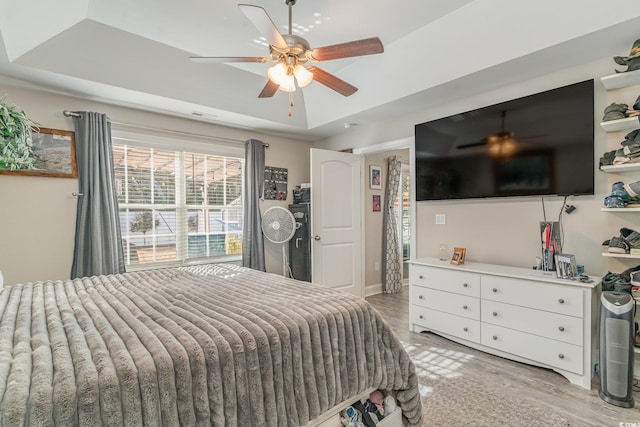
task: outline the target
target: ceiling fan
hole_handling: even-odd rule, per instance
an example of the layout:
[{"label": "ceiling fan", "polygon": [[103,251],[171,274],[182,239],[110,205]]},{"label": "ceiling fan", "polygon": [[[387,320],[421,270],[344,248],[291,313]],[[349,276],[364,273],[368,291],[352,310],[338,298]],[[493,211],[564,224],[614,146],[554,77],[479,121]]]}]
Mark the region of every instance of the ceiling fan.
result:
[{"label": "ceiling fan", "polygon": [[238,4],[240,9],[266,39],[270,46],[270,56],[266,57],[190,57],[191,61],[202,63],[227,63],[236,62],[275,63],[268,71],[269,80],[258,96],[262,98],[272,97],[278,89],[290,93],[296,90],[296,81],[299,88],[305,87],[314,80],[345,96],[350,96],[358,90],[356,87],[325,71],[315,66],[303,66],[308,62],[316,62],[382,53],[384,49],[379,37],[375,37],[317,48],[311,48],[309,43],[302,37],[292,34],[292,7],[297,0],[284,0],[289,8],[288,34],[281,34],[267,13],[262,7],[246,4]]}]

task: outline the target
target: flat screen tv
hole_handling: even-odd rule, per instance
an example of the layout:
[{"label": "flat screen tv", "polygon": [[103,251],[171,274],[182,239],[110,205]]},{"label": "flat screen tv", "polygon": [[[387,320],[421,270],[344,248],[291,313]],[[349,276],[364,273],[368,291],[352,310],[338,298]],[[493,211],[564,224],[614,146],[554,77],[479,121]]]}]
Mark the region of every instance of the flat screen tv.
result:
[{"label": "flat screen tv", "polygon": [[538,195],[594,195],[594,81],[589,80],[416,125],[415,131],[416,201]]}]

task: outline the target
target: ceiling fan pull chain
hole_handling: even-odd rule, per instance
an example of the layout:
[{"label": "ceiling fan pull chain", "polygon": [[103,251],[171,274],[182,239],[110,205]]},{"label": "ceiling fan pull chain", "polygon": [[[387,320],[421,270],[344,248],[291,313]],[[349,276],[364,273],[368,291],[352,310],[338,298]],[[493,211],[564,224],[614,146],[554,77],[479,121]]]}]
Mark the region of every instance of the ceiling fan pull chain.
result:
[{"label": "ceiling fan pull chain", "polygon": [[293,116],[292,115],[292,108],[294,104],[292,97],[292,95],[290,91],[289,93],[289,102],[290,106],[288,112],[289,117]]}]

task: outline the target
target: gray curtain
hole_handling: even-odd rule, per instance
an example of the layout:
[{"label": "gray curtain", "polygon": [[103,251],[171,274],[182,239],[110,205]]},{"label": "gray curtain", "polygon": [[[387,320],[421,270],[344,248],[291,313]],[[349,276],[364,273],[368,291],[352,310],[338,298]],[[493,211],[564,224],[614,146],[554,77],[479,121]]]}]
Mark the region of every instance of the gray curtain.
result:
[{"label": "gray curtain", "polygon": [[386,179],[383,221],[383,288],[383,293],[397,293],[401,291],[402,287],[402,269],[397,222],[397,218],[394,207],[398,194],[401,171],[401,163],[395,155],[388,159],[388,170]]},{"label": "gray curtain", "polygon": [[76,154],[79,178],[79,195],[78,199],[73,262],[71,272],[71,278],[76,278],[104,274],[125,273],[125,265],[119,218],[119,213],[115,186],[110,121],[106,115],[93,112],[79,112],[80,117],[74,117],[76,129]]},{"label": "gray curtain", "polygon": [[261,225],[261,215],[259,205],[259,201],[263,194],[264,180],[265,156],[265,147],[263,142],[255,139],[251,139],[246,142],[245,155],[245,165],[244,186],[245,188],[243,210],[244,208],[244,221],[242,249],[242,266],[265,272],[264,240]]}]

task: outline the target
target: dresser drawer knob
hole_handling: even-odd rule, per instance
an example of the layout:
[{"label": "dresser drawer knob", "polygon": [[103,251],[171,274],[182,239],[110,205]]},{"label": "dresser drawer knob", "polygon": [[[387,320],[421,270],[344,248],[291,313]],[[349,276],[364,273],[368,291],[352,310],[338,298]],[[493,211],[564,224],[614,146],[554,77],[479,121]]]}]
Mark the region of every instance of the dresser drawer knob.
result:
[{"label": "dresser drawer knob", "polygon": [[559,329],[560,332],[564,332],[565,330],[566,329],[562,326],[560,326]]},{"label": "dresser drawer knob", "polygon": [[463,328],[464,332],[468,332],[468,327],[465,327]]},{"label": "dresser drawer knob", "polygon": [[564,354],[560,354],[557,356],[561,359],[564,359],[565,358]]},{"label": "dresser drawer knob", "polygon": [[498,338],[498,337],[494,335],[492,338],[494,339],[492,340],[497,340]]},{"label": "dresser drawer knob", "polygon": [[424,319],[424,316],[423,315],[419,315],[419,319]]},{"label": "dresser drawer knob", "polygon": [[497,312],[493,312],[492,315],[495,317],[497,317],[498,313]]},{"label": "dresser drawer knob", "polygon": [[425,276],[421,275],[420,274],[419,279],[424,279],[424,277]]},{"label": "dresser drawer knob", "polygon": [[492,291],[492,292],[497,293],[498,289],[497,288],[493,288]]},{"label": "dresser drawer knob", "polygon": [[467,304],[466,306],[465,304],[463,307],[464,310],[467,310],[468,308]]},{"label": "dresser drawer knob", "polygon": [[463,287],[467,288],[469,286],[468,283],[463,283]]},{"label": "dresser drawer knob", "polygon": [[418,298],[422,300],[423,299],[424,299],[423,295],[419,295],[419,297]]},{"label": "dresser drawer knob", "polygon": [[557,301],[561,304],[564,304],[565,302],[565,300],[561,298]]}]

